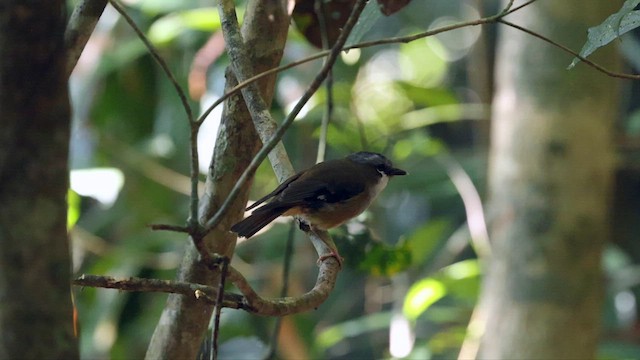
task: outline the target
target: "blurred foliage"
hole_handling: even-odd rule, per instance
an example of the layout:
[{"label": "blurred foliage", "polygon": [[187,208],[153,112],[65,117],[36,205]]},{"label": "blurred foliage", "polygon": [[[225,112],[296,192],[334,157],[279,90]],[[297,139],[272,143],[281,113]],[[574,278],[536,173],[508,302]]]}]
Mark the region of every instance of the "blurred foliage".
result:
[{"label": "blurred foliage", "polygon": [[[363,149],[384,152],[411,175],[393,180],[369,210],[333,233],[346,265],[330,298],[317,311],[283,318],[277,352],[277,358],[391,358],[401,353],[390,353],[396,323],[408,325],[404,355],[413,358],[455,358],[477,297],[482,267],[469,244],[463,202],[437,157],[449,153],[464,167],[484,199],[488,104],[478,104],[476,91],[467,77],[472,42],[454,56],[446,38],[434,37],[408,43],[350,51],[334,68],[334,112],[328,135],[328,159]],[[124,176],[124,185],[112,202],[98,201],[99,195],[69,193],[75,273],[174,279],[187,239],[180,234],[149,231],[149,223],[185,224],[188,206],[188,129],[186,117],[172,86],[132,31],[112,9],[107,9],[71,80],[71,89],[75,115],[71,159],[74,169],[105,167],[119,169]],[[80,319],[82,358],[142,358],[166,299],[165,294],[131,293],[89,288],[76,290],[75,297]],[[127,2],[128,12],[159,49],[185,90],[193,58],[220,25],[215,9],[200,1],[139,0]],[[640,253],[629,252],[626,244],[611,245],[604,258],[608,288],[604,317],[607,325],[601,348],[601,359],[639,358],[637,307]],[[233,265],[246,276],[264,297],[279,296],[282,283],[284,240],[289,229],[278,222],[260,236],[239,243]],[[441,19],[466,19],[470,6],[466,2],[414,1],[392,16],[373,15],[366,31],[356,28],[364,41],[426,30]],[[237,358],[239,353],[257,359],[270,348],[275,319],[258,317],[227,308],[222,312],[221,358]],[[313,163],[327,95],[324,88],[315,95],[283,140],[296,168],[301,169]],[[272,114],[279,120],[290,109],[319,69],[320,61],[295,67],[279,75]],[[300,236],[295,243],[289,294],[298,295],[310,289],[316,277],[316,255],[311,245]],[[208,68],[206,95],[192,106],[200,110],[222,94],[227,60],[223,54]],[[292,26],[283,62],[287,63],[317,52]],[[270,191],[277,183],[267,163],[258,170],[252,192],[255,199]],[[201,147],[211,150],[218,119],[214,110],[201,134]],[[638,109],[630,109],[629,121],[620,126],[637,137]],[[115,185],[98,178],[92,180],[96,194],[113,189]],[[206,169],[210,155],[201,155],[201,169]],[[474,37],[479,28],[457,30]]]}]

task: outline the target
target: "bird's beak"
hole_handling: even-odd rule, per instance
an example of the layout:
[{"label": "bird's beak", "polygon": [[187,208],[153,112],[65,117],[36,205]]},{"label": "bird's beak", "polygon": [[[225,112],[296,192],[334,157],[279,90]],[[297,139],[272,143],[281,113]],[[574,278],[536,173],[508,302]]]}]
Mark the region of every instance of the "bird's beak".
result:
[{"label": "bird's beak", "polygon": [[401,169],[397,168],[391,168],[387,170],[386,173],[389,176],[398,176],[407,175],[407,172]]}]

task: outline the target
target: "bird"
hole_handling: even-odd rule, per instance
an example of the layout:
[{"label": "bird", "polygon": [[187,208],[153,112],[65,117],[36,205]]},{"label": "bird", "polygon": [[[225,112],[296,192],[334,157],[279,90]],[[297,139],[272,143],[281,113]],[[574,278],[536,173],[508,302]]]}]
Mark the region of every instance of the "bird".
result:
[{"label": "bird", "polygon": [[[245,210],[249,211],[265,203],[252,212],[250,216],[232,226],[230,230],[240,237],[249,238],[280,216],[296,216],[301,220],[301,228],[309,228],[313,230],[326,230],[339,226],[363,212],[386,186],[391,177],[407,175],[406,171],[393,166],[392,162],[380,153],[361,151],[349,155],[344,158],[325,161],[317,164],[288,178],[270,193],[258,200]],[[335,257],[341,262],[342,261],[333,247]]]}]

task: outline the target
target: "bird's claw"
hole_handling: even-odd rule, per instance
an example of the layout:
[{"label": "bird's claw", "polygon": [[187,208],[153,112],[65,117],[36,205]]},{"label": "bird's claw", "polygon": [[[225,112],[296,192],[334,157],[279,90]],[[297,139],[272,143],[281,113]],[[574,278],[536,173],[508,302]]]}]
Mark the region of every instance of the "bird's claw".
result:
[{"label": "bird's claw", "polygon": [[325,255],[321,255],[318,259],[317,261],[317,265],[320,266],[326,259],[331,258],[335,258],[341,270],[343,266],[343,261],[344,259],[339,255],[337,251],[333,250],[332,249],[331,253]]}]

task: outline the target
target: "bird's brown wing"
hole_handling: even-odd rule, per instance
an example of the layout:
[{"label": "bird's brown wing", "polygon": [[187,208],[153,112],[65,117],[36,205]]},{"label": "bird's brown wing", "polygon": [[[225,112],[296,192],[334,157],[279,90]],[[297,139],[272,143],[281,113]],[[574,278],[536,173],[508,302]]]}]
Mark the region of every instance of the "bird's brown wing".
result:
[{"label": "bird's brown wing", "polygon": [[[302,206],[316,209],[321,208],[324,204],[345,201],[363,192],[365,188],[367,174],[362,172],[360,168],[351,163],[342,160],[331,160],[317,164],[312,167],[289,178],[281,184],[273,191],[250,206],[247,210],[253,209],[269,199],[274,198],[271,202],[258,209],[264,211],[275,208]],[[336,162],[343,162],[339,165],[343,171],[335,172]],[[322,173],[322,177],[317,176]]]},{"label": "bird's brown wing", "polygon": [[299,178],[304,172],[300,172],[292,176],[287,179],[282,183],[274,190],[270,193],[259,199],[250,206],[245,209],[245,211],[251,210],[266,201],[282,192],[289,184]]},{"label": "bird's brown wing", "polygon": [[339,181],[337,182],[330,178],[320,179],[307,179],[301,178],[284,189],[274,202],[274,205],[291,207],[298,206],[302,206],[313,209],[318,209],[322,207],[326,204],[330,204],[345,201],[363,192],[365,188],[363,182],[351,181]]}]

